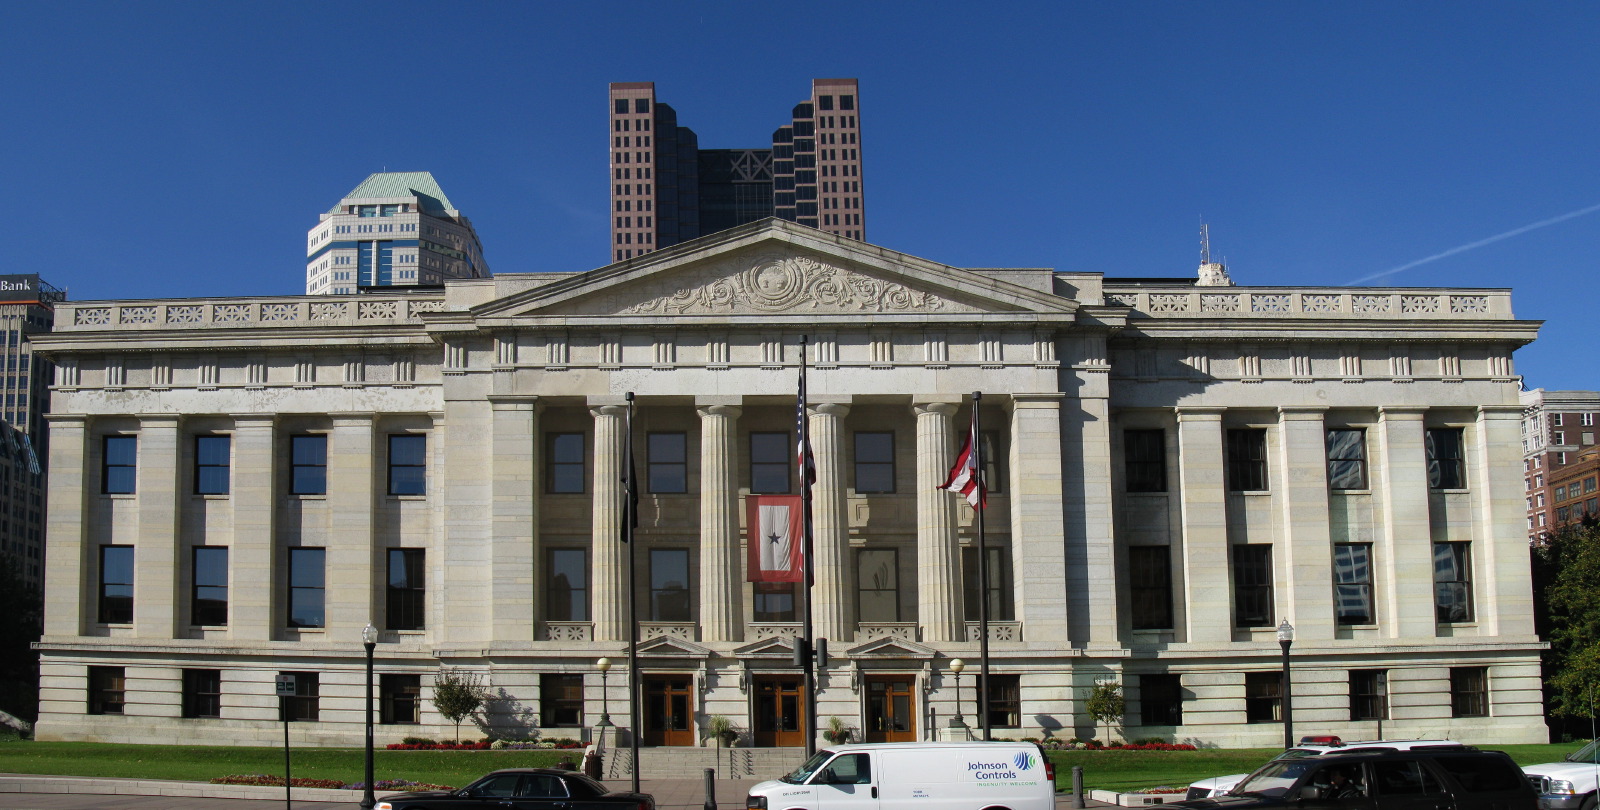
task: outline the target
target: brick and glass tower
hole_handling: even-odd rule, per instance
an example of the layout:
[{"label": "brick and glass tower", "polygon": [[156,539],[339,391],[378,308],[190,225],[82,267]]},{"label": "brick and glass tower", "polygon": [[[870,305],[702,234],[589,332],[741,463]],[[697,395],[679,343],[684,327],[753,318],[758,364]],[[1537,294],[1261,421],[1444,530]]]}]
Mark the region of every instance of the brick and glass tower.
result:
[{"label": "brick and glass tower", "polygon": [[770,148],[702,149],[693,130],[678,125],[676,111],[656,100],[654,82],[612,83],[610,87],[612,209],[612,260],[622,260],[767,217],[777,217],[847,238],[865,240],[858,86],[856,79],[815,79],[810,98],[794,106],[789,122],[774,131]]},{"label": "brick and glass tower", "polygon": [[455,208],[429,172],[385,172],[372,174],[328,211],[307,234],[306,294],[350,294],[381,287],[437,286],[450,279],[489,278],[490,272],[484,259],[482,245],[470,221]]},{"label": "brick and glass tower", "polygon": [[47,455],[43,414],[47,411],[53,366],[32,352],[32,337],[52,330],[55,304],[65,299],[65,292],[41,280],[37,274],[0,275],[0,553],[11,557],[24,581],[34,585],[41,584],[44,541],[46,476],[43,462]]}]

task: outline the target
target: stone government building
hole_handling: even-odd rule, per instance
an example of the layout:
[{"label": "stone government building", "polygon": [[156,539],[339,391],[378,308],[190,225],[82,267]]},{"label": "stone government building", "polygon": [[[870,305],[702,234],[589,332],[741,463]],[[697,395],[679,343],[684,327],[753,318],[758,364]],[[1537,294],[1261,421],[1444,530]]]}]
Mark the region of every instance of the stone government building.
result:
[{"label": "stone government building", "polygon": [[[1125,279],[1046,269],[958,269],[779,220],[764,220],[584,273],[511,274],[333,299],[321,296],[64,302],[38,348],[59,365],[53,399],[41,738],[270,743],[278,738],[274,676],[294,673],[293,729],[301,742],[358,745],[362,734],[363,625],[378,626],[379,742],[450,733],[426,698],[440,665],[480,672],[497,697],[487,721],[501,732],[580,737],[605,711],[626,724],[624,553],[618,540],[624,392],[637,392],[634,440],[643,488],[637,543],[644,743],[695,746],[710,716],[728,716],[752,746],[801,745],[790,637],[800,628],[792,586],[746,582],[744,499],[753,492],[798,492],[792,464],[798,339],[810,337],[809,422],[817,457],[815,622],[834,654],[818,685],[819,717],[837,716],[868,740],[931,739],[958,713],[974,724],[972,664],[961,710],[950,660],[977,660],[974,512],[941,484],[980,390],[991,481],[992,720],[998,736],[1100,736],[1082,706],[1095,682],[1119,680],[1129,699],[1123,734],[1266,747],[1282,739],[1277,624],[1293,622],[1295,730],[1360,738],[1422,736],[1505,743],[1546,740],[1528,571],[1514,350],[1534,338],[1538,323],[1513,319],[1508,290],[1233,287],[1217,264],[1194,279]],[[618,661],[603,698],[599,656]]]}]

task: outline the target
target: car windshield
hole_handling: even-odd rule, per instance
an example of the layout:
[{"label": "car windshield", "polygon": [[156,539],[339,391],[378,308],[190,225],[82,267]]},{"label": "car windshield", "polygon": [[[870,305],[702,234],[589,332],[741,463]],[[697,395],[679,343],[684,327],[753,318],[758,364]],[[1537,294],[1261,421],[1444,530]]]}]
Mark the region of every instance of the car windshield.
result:
[{"label": "car windshield", "polygon": [[796,784],[803,784],[835,754],[831,750],[822,750],[807,760],[793,772],[783,777],[779,781]]},{"label": "car windshield", "polygon": [[1600,744],[1600,740],[1590,742],[1576,752],[1568,755],[1565,760],[1572,762],[1579,762],[1595,764],[1600,764]]},{"label": "car windshield", "polygon": [[1323,751],[1312,749],[1293,748],[1285,751],[1276,757],[1277,760],[1290,760],[1316,756],[1320,755]]},{"label": "car windshield", "polygon": [[1239,796],[1284,797],[1297,781],[1314,766],[1311,762],[1291,760],[1276,760],[1259,769],[1237,785],[1230,793]]}]

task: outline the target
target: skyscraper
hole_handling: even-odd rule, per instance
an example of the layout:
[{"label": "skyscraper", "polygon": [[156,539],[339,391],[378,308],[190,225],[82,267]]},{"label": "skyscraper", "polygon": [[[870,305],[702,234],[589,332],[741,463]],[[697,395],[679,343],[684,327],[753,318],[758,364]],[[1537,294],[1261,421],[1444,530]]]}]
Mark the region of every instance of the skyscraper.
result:
[{"label": "skyscraper", "polygon": [[770,148],[701,149],[695,131],[678,125],[676,110],[656,100],[654,82],[612,83],[610,89],[612,143],[611,160],[613,214],[612,259],[622,260],[767,217],[776,217],[852,239],[865,240],[858,84],[856,79],[815,79],[810,98],[794,106],[788,123],[774,131]]},{"label": "skyscraper", "polygon": [[43,414],[48,404],[48,387],[52,373],[50,364],[33,356],[30,337],[52,329],[54,305],[66,295],[33,274],[21,275],[0,275],[0,553],[11,556],[24,580],[37,585],[41,580],[44,531],[45,454]]},{"label": "skyscraper", "polygon": [[372,174],[328,211],[308,233],[306,294],[349,294],[365,288],[400,286],[438,286],[448,279],[485,278],[490,275],[479,239],[469,220],[456,210],[429,172],[388,172]]}]

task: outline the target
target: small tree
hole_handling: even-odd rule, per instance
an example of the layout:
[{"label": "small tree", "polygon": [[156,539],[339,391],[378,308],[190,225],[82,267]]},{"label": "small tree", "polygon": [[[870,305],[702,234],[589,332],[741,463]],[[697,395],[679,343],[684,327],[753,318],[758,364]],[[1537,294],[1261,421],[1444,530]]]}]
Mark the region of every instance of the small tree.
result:
[{"label": "small tree", "polygon": [[1123,717],[1125,712],[1125,699],[1121,692],[1120,684],[1114,681],[1101,681],[1094,686],[1086,702],[1085,707],[1088,713],[1097,723],[1108,724],[1118,723]]},{"label": "small tree", "polygon": [[455,742],[460,745],[459,728],[461,721],[482,707],[488,696],[481,683],[481,678],[478,674],[449,668],[442,668],[434,678],[432,703],[438,712],[455,725]]}]

